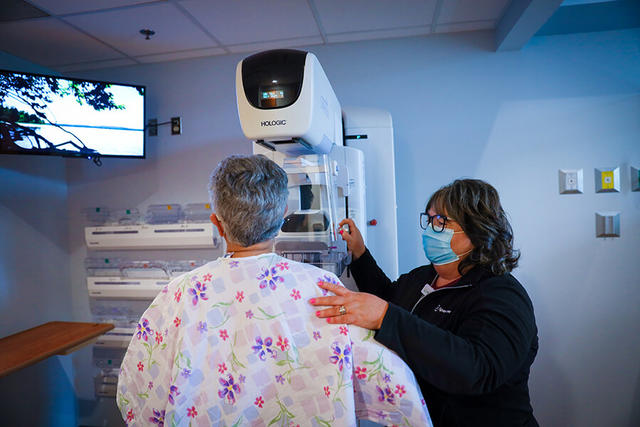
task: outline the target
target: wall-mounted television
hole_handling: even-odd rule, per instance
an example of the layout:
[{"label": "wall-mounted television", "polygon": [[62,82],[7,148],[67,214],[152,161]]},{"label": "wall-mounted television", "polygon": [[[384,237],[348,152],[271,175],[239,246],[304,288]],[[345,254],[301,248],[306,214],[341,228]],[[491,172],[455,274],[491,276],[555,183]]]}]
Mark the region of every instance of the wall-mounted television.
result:
[{"label": "wall-mounted television", "polygon": [[98,159],[102,157],[122,157],[145,158],[145,86],[131,85],[0,70],[0,154],[26,154],[55,155]]}]

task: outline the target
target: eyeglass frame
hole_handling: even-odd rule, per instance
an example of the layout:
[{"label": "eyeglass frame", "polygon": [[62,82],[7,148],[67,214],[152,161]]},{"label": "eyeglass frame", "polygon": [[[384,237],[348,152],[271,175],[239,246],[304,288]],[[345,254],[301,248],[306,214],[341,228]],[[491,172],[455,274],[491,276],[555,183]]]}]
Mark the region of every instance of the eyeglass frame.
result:
[{"label": "eyeglass frame", "polygon": [[[437,215],[429,215],[428,212],[421,212],[419,218],[419,225],[422,230],[426,230],[430,223],[433,231],[439,233],[443,232],[446,227],[447,221],[453,220],[443,215],[435,214]],[[433,221],[434,218],[439,218],[443,220],[442,228],[440,230],[436,230],[435,225]],[[427,218],[427,226],[423,228],[423,221],[422,219],[425,215]]]}]

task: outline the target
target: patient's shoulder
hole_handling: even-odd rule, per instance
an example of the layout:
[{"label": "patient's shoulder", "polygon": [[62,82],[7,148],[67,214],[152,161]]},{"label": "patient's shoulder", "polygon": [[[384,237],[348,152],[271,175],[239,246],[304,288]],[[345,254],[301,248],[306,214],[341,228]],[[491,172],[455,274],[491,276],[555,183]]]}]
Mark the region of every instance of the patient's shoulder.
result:
[{"label": "patient's shoulder", "polygon": [[280,257],[279,258],[277,265],[282,266],[287,270],[289,270],[295,274],[304,273],[316,280],[320,280],[338,284],[342,284],[335,274],[310,263],[299,262]]},{"label": "patient's shoulder", "polygon": [[174,294],[178,290],[184,291],[187,287],[191,287],[198,282],[202,283],[211,282],[213,278],[219,276],[219,264],[217,259],[209,262],[194,269],[173,277],[171,279],[161,292],[160,295],[168,293]]}]

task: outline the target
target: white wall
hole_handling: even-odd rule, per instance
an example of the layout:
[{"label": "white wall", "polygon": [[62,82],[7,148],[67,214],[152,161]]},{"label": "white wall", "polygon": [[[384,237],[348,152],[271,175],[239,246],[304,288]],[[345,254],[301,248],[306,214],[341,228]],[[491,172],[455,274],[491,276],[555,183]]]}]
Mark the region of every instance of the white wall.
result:
[{"label": "white wall", "polygon": [[[541,425],[637,425],[640,421],[640,339],[640,264],[636,261],[640,242],[640,193],[630,193],[629,165],[640,167],[640,30],[620,31],[535,38],[522,51],[493,53],[492,34],[484,32],[309,47],[319,58],[342,104],[383,108],[391,112],[395,124],[400,272],[424,264],[417,218],[431,192],[460,176],[486,179],[498,189],[514,226],[517,246],[522,250],[521,266],[514,272],[531,294],[537,314],[541,347],[530,382],[535,413]],[[219,160],[232,153],[249,153],[250,147],[241,134],[235,106],[234,67],[244,54],[83,73],[85,77],[148,85],[148,116],[164,121],[175,115],[183,116],[183,136],[169,136],[169,128],[160,128],[160,137],[148,138],[147,160],[105,159],[102,169],[82,160],[66,160],[69,200],[69,228],[74,317],[79,321],[90,318],[82,262],[87,253],[83,243],[80,210],[86,206],[145,207],[152,203],[183,203],[205,200],[207,176]],[[594,194],[593,167],[621,165],[623,182],[620,194]],[[90,352],[76,355],[76,387],[87,408],[85,418],[93,416]],[[620,210],[622,238],[606,240],[595,239],[594,212],[601,210]],[[558,196],[557,173],[558,168],[584,168],[586,194]],[[174,251],[159,256],[179,257]]]},{"label": "white wall", "polygon": [[[69,265],[66,167],[64,159],[53,157],[2,155],[0,159],[0,338],[51,321],[72,321]],[[55,356],[0,379],[0,411],[3,425],[62,426],[75,425],[77,408],[73,383],[73,370],[70,357]],[[0,52],[0,69],[12,69],[42,73],[51,73],[51,71]]]}]

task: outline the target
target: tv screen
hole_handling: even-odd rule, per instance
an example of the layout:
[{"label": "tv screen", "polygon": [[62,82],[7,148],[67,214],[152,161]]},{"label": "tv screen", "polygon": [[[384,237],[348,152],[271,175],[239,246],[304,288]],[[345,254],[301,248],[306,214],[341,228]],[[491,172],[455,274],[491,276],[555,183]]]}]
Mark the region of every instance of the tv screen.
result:
[{"label": "tv screen", "polygon": [[56,155],[91,158],[108,157],[122,157],[145,158],[144,110],[145,100],[145,87],[141,86],[75,79],[0,70],[0,153],[15,154],[35,154]]}]

